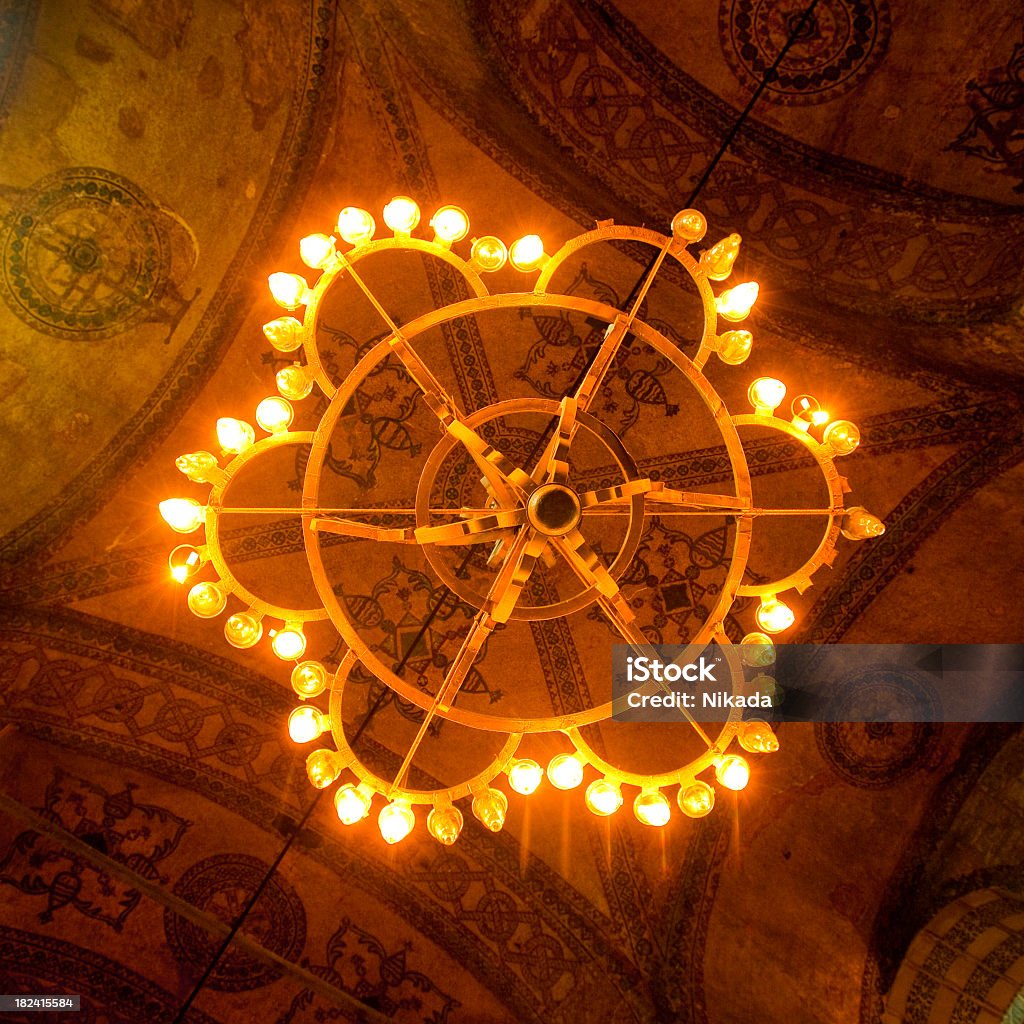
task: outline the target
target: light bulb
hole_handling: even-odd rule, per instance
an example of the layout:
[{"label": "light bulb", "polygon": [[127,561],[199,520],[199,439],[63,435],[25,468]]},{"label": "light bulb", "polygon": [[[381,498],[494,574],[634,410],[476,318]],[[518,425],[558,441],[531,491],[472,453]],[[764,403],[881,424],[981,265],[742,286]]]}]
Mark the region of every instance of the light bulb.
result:
[{"label": "light bulb", "polygon": [[823,442],[831,448],[834,455],[843,456],[850,454],[859,446],[861,439],[861,432],[855,424],[847,420],[837,420],[830,424],[823,433]]},{"label": "light bulb", "polygon": [[436,240],[449,245],[465,238],[469,230],[469,221],[466,212],[458,206],[446,205],[437,210],[431,220],[431,226],[435,233]]},{"label": "light bulb", "polygon": [[411,833],[415,825],[415,816],[408,801],[396,799],[382,809],[378,817],[378,825],[382,836],[389,845],[393,845],[401,841]]},{"label": "light bulb", "polygon": [[529,272],[538,268],[545,259],[545,255],[543,242],[537,234],[529,234],[512,243],[508,253],[509,260],[514,268],[523,272]]},{"label": "light bulb", "polygon": [[585,803],[590,811],[599,816],[607,816],[613,814],[622,806],[623,796],[620,787],[607,779],[599,779],[592,782],[587,788],[585,795]]},{"label": "light bulb", "polygon": [[854,506],[847,510],[842,520],[841,531],[843,536],[847,539],[858,541],[882,536],[885,532],[885,524],[881,519],[859,506]]},{"label": "light bulb", "polygon": [[268,282],[272,296],[277,303],[288,310],[293,310],[306,303],[309,292],[307,281],[301,276],[296,274],[277,272],[269,275]]},{"label": "light bulb", "polygon": [[715,801],[715,790],[705,782],[698,780],[688,786],[680,787],[677,797],[677,804],[683,813],[692,818],[704,817],[713,809]]},{"label": "light bulb", "polygon": [[715,350],[720,360],[728,365],[740,365],[749,357],[752,347],[752,333],[745,330],[730,330],[717,337]]},{"label": "light bulb", "polygon": [[263,333],[274,348],[282,352],[290,352],[296,350],[302,345],[301,322],[295,318],[290,316],[277,318],[263,325]]},{"label": "light bulb", "polygon": [[760,629],[769,634],[782,632],[792,626],[795,620],[795,615],[791,608],[775,596],[764,596],[755,614],[755,618]]},{"label": "light bulb", "polygon": [[738,233],[732,233],[719,241],[709,249],[701,253],[700,262],[710,280],[720,281],[725,280],[730,274],[739,252],[742,239]]},{"label": "light bulb", "polygon": [[531,759],[521,759],[514,762],[508,769],[509,784],[513,790],[522,795],[529,795],[536,791],[544,776],[543,770],[537,762]]},{"label": "light bulb", "polygon": [[671,230],[673,235],[686,243],[698,242],[703,238],[707,228],[707,221],[705,217],[700,211],[693,209],[683,209],[674,216],[671,223]]},{"label": "light bulb", "polygon": [[396,196],[383,207],[383,218],[386,226],[397,235],[409,235],[419,224],[421,215],[419,207],[414,200],[406,196]]},{"label": "light bulb", "polygon": [[306,638],[300,626],[289,625],[284,629],[272,633],[271,645],[275,655],[283,660],[290,661],[297,660],[305,653],[307,642]]},{"label": "light bulb", "polygon": [[444,846],[451,846],[458,838],[464,825],[464,819],[460,810],[453,806],[449,805],[440,807],[434,807],[430,812],[427,819],[427,828],[429,833]]},{"label": "light bulb", "polygon": [[779,742],[771,727],[766,721],[757,718],[744,721],[740,727],[738,735],[739,743],[744,750],[754,753],[773,753],[779,750]]},{"label": "light bulb", "polygon": [[288,717],[288,730],[290,738],[296,743],[307,743],[319,737],[325,730],[329,722],[328,717],[316,708],[308,704],[304,704],[294,709]]},{"label": "light bulb", "polygon": [[641,823],[655,827],[663,827],[669,820],[672,811],[668,800],[659,790],[641,792],[634,801],[634,814]]},{"label": "light bulb", "polygon": [[190,481],[202,483],[212,482],[210,478],[213,471],[219,468],[218,460],[209,452],[202,451],[194,453],[183,454],[175,460],[175,465]]},{"label": "light bulb", "polygon": [[752,632],[745,635],[741,641],[741,659],[745,665],[753,667],[762,667],[774,664],[776,657],[774,643],[768,635],[762,632]]},{"label": "light bulb", "polygon": [[495,236],[484,236],[473,241],[471,251],[471,263],[483,272],[496,272],[504,266],[508,258],[508,251],[504,243]]},{"label": "light bulb", "polygon": [[340,775],[341,767],[336,752],[332,750],[321,748],[310,753],[306,759],[306,770],[309,781],[316,789],[324,789],[331,785]]},{"label": "light bulb", "polygon": [[201,618],[211,618],[220,614],[226,606],[227,597],[224,591],[214,583],[202,582],[194,585],[190,590],[187,600],[188,607],[195,615]]},{"label": "light bulb", "polygon": [[254,443],[255,437],[255,432],[252,426],[244,421],[229,417],[222,417],[217,420],[216,427],[218,442],[225,452],[238,454],[244,451]]},{"label": "light bulb", "polygon": [[375,229],[375,221],[369,212],[363,209],[354,207],[345,207],[338,216],[337,229],[340,236],[351,245],[357,246],[372,239]]},{"label": "light bulb", "polygon": [[555,788],[562,790],[570,790],[576,788],[582,783],[584,774],[583,766],[577,757],[571,754],[562,753],[552,758],[547,769],[547,777]]},{"label": "light bulb", "polygon": [[198,572],[203,565],[204,559],[200,550],[191,545],[179,545],[171,551],[168,561],[171,576],[177,583],[184,583]]},{"label": "light bulb", "polygon": [[285,399],[277,396],[272,396],[261,401],[256,408],[256,422],[261,428],[269,433],[280,433],[286,431],[292,421],[294,414],[293,406]]},{"label": "light bulb", "polygon": [[763,415],[771,414],[785,398],[786,388],[783,382],[777,379],[768,377],[762,377],[756,379],[750,386],[748,390],[748,398],[756,413]]},{"label": "light bulb", "polygon": [[730,321],[741,321],[748,316],[758,296],[759,286],[753,282],[746,282],[725,291],[715,299],[716,308],[719,315]]},{"label": "light bulb", "polygon": [[759,674],[749,682],[749,686],[752,693],[763,694],[767,696],[773,706],[779,706],[782,702],[782,698],[783,692],[773,677],[766,674]]},{"label": "light bulb", "polygon": [[312,390],[313,381],[308,375],[302,364],[296,363],[278,370],[275,378],[278,391],[285,399],[300,400],[308,396]]},{"label": "light bulb", "polygon": [[322,233],[315,233],[301,239],[299,246],[301,260],[312,269],[320,269],[335,260],[335,238]]},{"label": "light bulb", "polygon": [[[814,422],[816,426],[822,412],[820,404],[817,399],[810,395],[805,394],[795,397],[791,404],[792,424],[805,432]],[[829,417],[825,413],[825,423]]]},{"label": "light bulb", "polygon": [[745,788],[748,783],[750,774],[748,764],[745,759],[737,755],[733,755],[722,759],[716,767],[715,772],[718,782],[724,787],[733,791],[739,791]]},{"label": "light bulb", "polygon": [[505,794],[497,789],[490,788],[477,794],[474,798],[472,804],[472,810],[475,817],[488,829],[493,832],[497,832],[501,830],[505,822],[508,802]]},{"label": "light bulb", "polygon": [[163,500],[159,504],[160,514],[165,521],[176,533],[191,533],[203,522],[205,511],[196,499],[186,498],[172,498]]},{"label": "light bulb", "polygon": [[240,612],[232,615],[226,620],[224,629],[225,637],[232,646],[242,649],[249,648],[255,645],[262,636],[263,628],[261,621],[247,612]]},{"label": "light bulb", "polygon": [[294,667],[291,674],[291,684],[294,691],[303,698],[310,698],[318,696],[327,688],[327,670],[321,662],[310,660],[301,662]]},{"label": "light bulb", "polygon": [[338,788],[334,798],[335,809],[339,819],[344,825],[353,825],[367,817],[371,806],[371,794],[364,789],[348,783]]}]

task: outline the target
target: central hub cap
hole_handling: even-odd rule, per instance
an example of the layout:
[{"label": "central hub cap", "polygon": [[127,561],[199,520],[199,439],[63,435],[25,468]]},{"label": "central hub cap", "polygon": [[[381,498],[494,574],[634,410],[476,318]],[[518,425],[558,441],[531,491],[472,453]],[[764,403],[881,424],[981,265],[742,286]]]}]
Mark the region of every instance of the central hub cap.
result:
[{"label": "central hub cap", "polygon": [[527,515],[531,526],[544,535],[551,536],[564,535],[576,527],[580,520],[582,511],[580,501],[576,493],[569,487],[559,484],[549,483],[539,487],[530,495],[527,505]]}]

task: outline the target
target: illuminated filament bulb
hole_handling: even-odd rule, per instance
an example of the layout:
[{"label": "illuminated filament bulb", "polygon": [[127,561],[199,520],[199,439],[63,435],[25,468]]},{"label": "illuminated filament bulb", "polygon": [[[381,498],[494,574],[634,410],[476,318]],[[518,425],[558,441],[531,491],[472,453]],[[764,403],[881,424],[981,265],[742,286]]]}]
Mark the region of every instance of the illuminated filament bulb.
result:
[{"label": "illuminated filament bulb", "polygon": [[364,209],[353,207],[346,207],[339,214],[337,225],[338,234],[347,242],[353,246],[357,246],[371,240],[375,231],[375,221],[371,214]]},{"label": "illuminated filament bulb", "polygon": [[175,460],[175,465],[190,481],[202,483],[212,482],[211,478],[219,468],[218,460],[209,452],[202,451],[194,453],[183,454]]},{"label": "illuminated filament bulb", "polygon": [[582,783],[584,774],[583,766],[578,757],[572,754],[563,753],[552,758],[547,769],[547,777],[555,788],[562,790],[570,790],[576,788]]},{"label": "illuminated filament bulb", "polygon": [[276,385],[281,396],[291,400],[300,400],[308,396],[312,390],[313,382],[303,365],[298,362],[279,370],[275,377]]},{"label": "illuminated filament bulb", "polygon": [[324,789],[331,785],[337,779],[340,774],[342,766],[336,752],[329,749],[321,748],[310,753],[306,760],[306,770],[309,781],[316,789]]},{"label": "illuminated filament bulb", "polygon": [[290,714],[288,720],[288,729],[289,735],[293,742],[301,744],[306,743],[318,738],[329,726],[329,717],[313,706],[306,704],[294,709]]},{"label": "illuminated filament bulb", "polygon": [[759,286],[753,282],[746,282],[725,291],[715,299],[716,309],[719,314],[726,319],[734,322],[743,320],[748,316],[758,296]]},{"label": "illuminated filament bulb", "polygon": [[468,216],[462,208],[452,205],[445,205],[436,211],[430,222],[435,234],[435,241],[448,246],[465,238],[469,230],[469,221]]},{"label": "illuminated filament bulb", "polygon": [[397,798],[383,808],[378,817],[378,827],[386,843],[393,845],[401,841],[409,835],[415,826],[415,817],[410,804],[407,800]]},{"label": "illuminated filament bulb", "polygon": [[508,803],[506,795],[498,789],[489,788],[475,795],[472,804],[472,810],[475,817],[489,830],[493,832],[499,832],[505,823]]},{"label": "illuminated filament bulb", "polygon": [[284,629],[277,631],[271,631],[271,644],[274,654],[281,659],[287,661],[293,661],[302,657],[306,650],[307,642],[305,635],[299,624],[288,623]]},{"label": "illuminated filament bulb", "polygon": [[544,776],[544,771],[538,763],[531,759],[521,759],[514,762],[508,769],[509,784],[513,790],[522,795],[530,795],[536,791]]},{"label": "illuminated filament bulb", "polygon": [[686,243],[692,243],[700,241],[705,235],[707,228],[707,221],[705,217],[700,211],[693,209],[684,209],[675,214],[671,223],[671,230],[674,237]]},{"label": "illuminated filament bulb", "polygon": [[680,787],[677,797],[677,803],[681,811],[690,818],[698,818],[706,816],[713,809],[715,801],[715,791],[708,783],[698,780],[688,786]]},{"label": "illuminated filament bulb", "polygon": [[293,317],[288,316],[275,319],[263,325],[263,332],[267,339],[276,350],[283,352],[290,352],[299,348],[302,343],[301,329],[302,325],[300,321]]},{"label": "illuminated filament bulb", "polygon": [[549,258],[545,255],[543,242],[537,234],[529,234],[512,243],[509,249],[509,261],[515,269],[524,272],[530,272],[539,268]]},{"label": "illuminated filament bulb", "polygon": [[193,532],[203,522],[205,510],[195,499],[187,498],[172,498],[163,500],[159,504],[160,514],[167,524],[176,532],[185,534]]},{"label": "illuminated filament bulb", "polygon": [[312,698],[317,696],[325,690],[327,685],[327,671],[324,665],[317,661],[309,660],[301,662],[294,667],[291,674],[291,684],[294,691],[302,698]]},{"label": "illuminated filament bulb", "polygon": [[383,211],[383,219],[386,226],[397,236],[403,235],[408,236],[419,224],[421,217],[420,209],[416,202],[408,196],[396,196],[385,205]]},{"label": "illuminated filament bulb", "polygon": [[482,272],[496,272],[504,266],[508,258],[508,251],[504,243],[495,236],[484,236],[474,240],[472,244],[470,265]]},{"label": "illuminated filament bulb", "polygon": [[855,424],[847,420],[838,420],[828,425],[823,434],[823,442],[830,447],[834,456],[845,456],[856,450],[861,440],[861,432]]},{"label": "illuminated filament bulb", "polygon": [[305,264],[313,269],[321,269],[333,263],[336,259],[335,244],[336,238],[319,232],[305,237],[300,242],[300,257]]},{"label": "illuminated filament bulb", "polygon": [[241,649],[251,648],[262,638],[263,628],[262,623],[258,618],[247,612],[240,612],[232,615],[226,620],[224,630],[225,637],[232,646]]},{"label": "illuminated filament bulb", "polygon": [[732,233],[719,241],[709,249],[701,253],[700,264],[709,278],[716,281],[723,281],[730,275],[739,252],[742,239],[738,233]]},{"label": "illuminated filament bulb", "polygon": [[738,735],[739,743],[744,750],[754,753],[773,753],[779,750],[779,741],[768,723],[760,719],[750,719],[742,722]]},{"label": "illuminated filament bulb", "polygon": [[748,398],[757,415],[771,415],[785,397],[786,388],[783,382],[777,379],[769,377],[759,377],[751,384],[748,390]]},{"label": "illuminated filament bulb", "polygon": [[774,643],[768,635],[762,632],[752,632],[745,635],[741,641],[741,659],[744,665],[755,667],[763,667],[775,663],[776,657]]},{"label": "illuminated filament bulb", "polygon": [[244,421],[229,417],[218,418],[216,427],[218,442],[225,452],[237,454],[243,452],[253,444],[255,439],[255,432],[252,426]]},{"label": "illuminated filament bulb", "polygon": [[733,791],[739,791],[745,788],[748,783],[750,774],[748,764],[745,759],[737,755],[724,757],[716,767],[715,772],[716,778],[721,785]]},{"label": "illuminated filament bulb", "polygon": [[214,583],[202,582],[194,585],[190,590],[187,600],[188,607],[195,615],[201,618],[213,618],[220,614],[226,606],[227,597],[224,591]]},{"label": "illuminated filament bulb", "polygon": [[171,577],[178,583],[184,583],[198,572],[205,560],[200,550],[190,545],[180,545],[171,552],[168,561]]},{"label": "illuminated filament bulb", "polygon": [[427,819],[427,828],[430,835],[443,845],[449,846],[455,843],[459,836],[463,827],[464,819],[460,810],[452,805],[434,807],[430,812]]},{"label": "illuminated filament bulb", "polygon": [[293,310],[307,302],[310,293],[306,279],[299,275],[281,272],[270,274],[268,281],[269,287],[273,298],[281,306],[289,310]]},{"label": "illuminated filament bulb", "polygon": [[774,595],[763,596],[755,615],[757,623],[761,630],[769,634],[782,632],[792,626],[795,620],[795,615],[790,607]]},{"label": "illuminated filament bulb", "polygon": [[791,404],[792,424],[802,431],[806,431],[812,426],[822,426],[828,422],[830,416],[821,407],[817,399],[810,395],[803,394],[794,398]]},{"label": "illuminated filament bulb", "polygon": [[372,800],[371,792],[364,787],[348,783],[338,788],[334,798],[335,809],[341,823],[347,825],[354,825],[368,816]]},{"label": "illuminated filament bulb", "polygon": [[256,422],[261,428],[269,433],[281,433],[286,431],[291,424],[294,414],[294,408],[284,397],[272,396],[261,401],[258,405],[256,411]]},{"label": "illuminated filament bulb", "polygon": [[880,519],[861,506],[855,506],[848,509],[842,520],[841,531],[843,536],[847,539],[858,541],[882,536],[885,531],[885,523]]},{"label": "illuminated filament bulb", "polygon": [[643,824],[655,827],[662,827],[669,821],[671,813],[669,801],[659,790],[642,791],[634,800],[634,813],[637,819]]},{"label": "illuminated filament bulb", "polygon": [[720,360],[728,365],[738,365],[743,363],[750,355],[753,340],[751,332],[744,330],[732,330],[724,333],[716,338],[715,350]]},{"label": "illuminated filament bulb", "polygon": [[598,779],[589,784],[585,793],[585,803],[589,810],[597,816],[608,816],[619,810],[623,802],[623,797],[620,787],[607,779]]}]

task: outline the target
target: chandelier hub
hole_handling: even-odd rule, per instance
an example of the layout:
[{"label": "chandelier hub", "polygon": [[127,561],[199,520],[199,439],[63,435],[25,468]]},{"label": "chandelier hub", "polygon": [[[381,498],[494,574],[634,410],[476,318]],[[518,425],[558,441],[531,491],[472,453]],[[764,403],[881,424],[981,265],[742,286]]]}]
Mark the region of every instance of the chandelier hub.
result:
[{"label": "chandelier hub", "polygon": [[561,484],[551,483],[538,487],[530,496],[527,506],[527,517],[532,527],[545,536],[563,536],[575,528],[580,522],[582,511],[580,500],[575,491],[569,487]]}]

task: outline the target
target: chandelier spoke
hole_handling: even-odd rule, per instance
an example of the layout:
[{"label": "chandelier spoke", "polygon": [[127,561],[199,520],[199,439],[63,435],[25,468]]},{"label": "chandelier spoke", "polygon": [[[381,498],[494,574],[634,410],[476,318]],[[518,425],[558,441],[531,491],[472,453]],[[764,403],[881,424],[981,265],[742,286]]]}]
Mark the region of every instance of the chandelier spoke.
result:
[{"label": "chandelier spoke", "polygon": [[750,511],[748,499],[730,495],[678,490],[665,487],[662,481],[644,478],[628,481],[614,486],[581,493],[579,497],[584,510],[593,509],[599,506],[625,505],[634,495],[642,494],[653,503],[688,507],[700,512],[725,512],[735,514]]},{"label": "chandelier spoke", "polygon": [[415,541],[422,544],[452,545],[485,543],[499,539],[511,528],[522,525],[526,520],[526,509],[521,507],[434,526],[425,526],[417,528],[413,531]]},{"label": "chandelier spoke", "polygon": [[568,479],[568,452],[577,428],[578,400],[572,396],[564,396],[561,402],[555,430],[531,475],[533,482],[538,485],[547,482],[566,484]]}]

